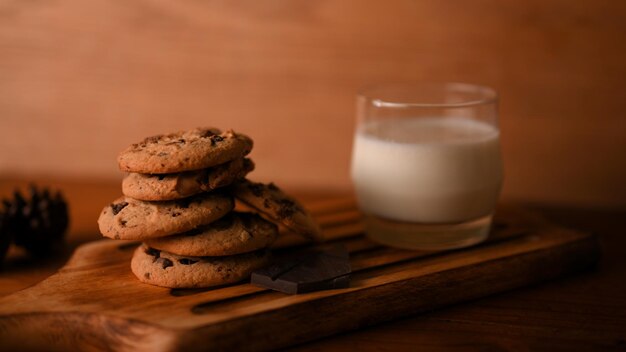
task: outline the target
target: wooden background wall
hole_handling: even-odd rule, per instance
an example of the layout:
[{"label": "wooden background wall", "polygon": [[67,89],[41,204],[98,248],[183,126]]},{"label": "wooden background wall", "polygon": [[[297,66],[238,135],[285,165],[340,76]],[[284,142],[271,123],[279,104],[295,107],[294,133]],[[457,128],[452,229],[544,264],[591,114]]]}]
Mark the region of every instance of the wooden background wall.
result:
[{"label": "wooden background wall", "polygon": [[486,84],[500,90],[503,142],[506,172],[505,198],[605,206],[626,206],[626,1],[605,0],[537,0],[523,1],[471,0],[448,1],[279,0],[256,1],[85,0],[0,0],[0,177],[46,176],[118,180],[115,155],[128,144],[152,134],[206,125],[237,129],[255,137],[256,180],[274,180],[290,187],[329,187],[337,190],[350,187],[348,172],[354,116],[354,92],[363,85],[388,81],[450,80]]}]

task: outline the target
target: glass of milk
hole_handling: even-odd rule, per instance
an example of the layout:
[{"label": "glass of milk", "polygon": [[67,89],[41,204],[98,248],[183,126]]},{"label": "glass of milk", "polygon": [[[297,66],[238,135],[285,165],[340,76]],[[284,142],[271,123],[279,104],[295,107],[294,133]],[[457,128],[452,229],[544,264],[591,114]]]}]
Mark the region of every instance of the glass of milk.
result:
[{"label": "glass of milk", "polygon": [[401,248],[429,250],[460,248],[478,243],[487,238],[503,179],[497,106],[498,97],[494,90],[487,87],[461,83],[440,83],[436,84],[400,84],[366,88],[357,95],[357,124],[353,148],[351,171],[359,206],[363,213],[367,236],[380,243]]}]

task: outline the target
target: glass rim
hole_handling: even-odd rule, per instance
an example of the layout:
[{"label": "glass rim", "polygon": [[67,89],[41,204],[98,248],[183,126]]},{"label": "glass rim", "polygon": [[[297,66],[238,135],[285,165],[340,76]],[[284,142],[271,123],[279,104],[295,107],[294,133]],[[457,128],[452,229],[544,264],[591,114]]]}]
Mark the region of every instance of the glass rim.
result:
[{"label": "glass rim", "polygon": [[[371,101],[374,106],[382,108],[424,107],[425,108],[462,108],[497,103],[499,96],[495,89],[487,86],[469,83],[457,82],[394,82],[365,86],[357,91],[357,97],[361,97]],[[451,92],[455,91],[460,92],[478,94],[481,98],[468,99],[465,101],[456,102],[452,103],[448,102],[416,102],[398,101],[401,99],[385,98],[378,97],[372,93],[381,92],[386,89],[403,89],[408,90],[429,89],[433,88]]]}]

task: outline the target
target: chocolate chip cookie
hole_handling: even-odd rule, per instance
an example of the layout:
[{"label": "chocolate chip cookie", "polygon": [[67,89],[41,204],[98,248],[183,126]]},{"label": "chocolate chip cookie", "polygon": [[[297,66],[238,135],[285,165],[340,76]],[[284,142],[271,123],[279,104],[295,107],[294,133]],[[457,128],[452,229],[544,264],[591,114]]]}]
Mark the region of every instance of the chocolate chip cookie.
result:
[{"label": "chocolate chip cookie", "polygon": [[136,199],[149,201],[170,200],[185,198],[199,193],[212,190],[229,185],[234,181],[242,179],[247,174],[254,169],[254,164],[249,158],[239,158],[208,169],[171,174],[150,174],[130,173],[125,176],[122,183],[122,190],[125,195]]},{"label": "chocolate chip cookie", "polygon": [[231,130],[224,132],[214,128],[197,128],[193,130],[149,137],[138,143],[131,145],[118,156],[119,168],[123,171],[148,174],[163,174],[204,169],[225,163],[231,160],[243,157],[251,151],[253,144],[252,140],[245,135],[237,133]]},{"label": "chocolate chip cookie", "polygon": [[227,215],[208,225],[177,235],[145,240],[146,244],[153,248],[179,255],[192,256],[225,256],[250,252],[267,247],[274,242],[278,235],[278,229],[276,225],[253,213],[246,213],[232,212]]},{"label": "chocolate chip cookie", "polygon": [[261,212],[271,219],[278,222],[293,231],[320,242],[323,240],[322,234],[319,226],[308,212],[293,198],[287,195],[272,183],[268,184],[256,183],[248,180],[244,180],[233,184],[233,195],[238,199]]},{"label": "chocolate chip cookie", "polygon": [[234,208],[234,199],[229,195],[218,193],[206,193],[176,201],[154,202],[147,202],[127,197],[121,197],[103,209],[98,220],[99,229],[104,236],[116,239],[131,240],[140,240],[170,235],[188,231],[202,225],[208,224],[222,217]]},{"label": "chocolate chip cookie", "polygon": [[269,256],[268,251],[262,250],[238,255],[223,257],[203,257],[181,256],[158,250],[142,244],[135,250],[131,263],[131,270],[140,281],[154,285],[172,288],[195,288],[215,286],[237,282],[249,278],[251,272],[265,265]]}]

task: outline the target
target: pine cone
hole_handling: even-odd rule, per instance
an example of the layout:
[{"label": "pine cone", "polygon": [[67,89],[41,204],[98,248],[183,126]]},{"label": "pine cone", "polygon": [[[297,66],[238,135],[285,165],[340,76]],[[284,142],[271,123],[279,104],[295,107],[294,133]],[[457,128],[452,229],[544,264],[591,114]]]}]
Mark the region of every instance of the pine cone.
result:
[{"label": "pine cone", "polygon": [[5,212],[5,225],[2,231],[3,236],[11,237],[16,245],[21,246],[33,254],[38,255],[44,255],[61,246],[63,242],[65,232],[69,224],[67,205],[61,193],[57,192],[52,196],[46,187],[40,192],[35,186],[30,185],[30,198],[25,199],[19,191],[15,191],[13,200],[4,200]]}]

